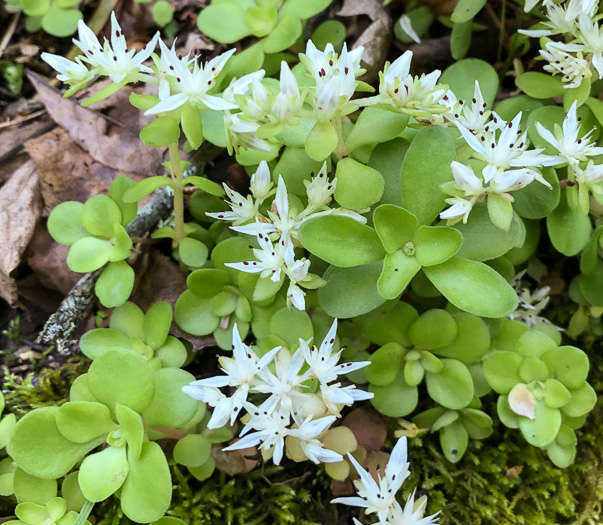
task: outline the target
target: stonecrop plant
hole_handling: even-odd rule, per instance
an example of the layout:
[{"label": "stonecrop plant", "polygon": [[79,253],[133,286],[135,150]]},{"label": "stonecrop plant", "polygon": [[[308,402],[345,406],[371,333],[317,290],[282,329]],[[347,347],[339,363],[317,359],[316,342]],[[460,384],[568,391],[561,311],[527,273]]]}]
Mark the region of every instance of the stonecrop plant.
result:
[{"label": "stonecrop plant", "polygon": [[[179,53],[156,35],[141,49],[130,48],[114,13],[111,17],[111,34],[102,40],[80,19],[74,43],[81,53],[72,60],[45,52],[41,55],[67,87],[66,98],[85,89],[93,93],[82,105],[91,106],[130,84],[145,83],[149,94],[131,93],[129,102],[153,120],[139,134],[146,146],[167,148],[166,172],[137,181],[116,177],[108,194],[56,206],[47,223],[54,240],[70,247],[66,265],[77,273],[98,272],[95,292],[102,306],[113,309],[108,324],[85,333],[78,346],[91,362],[89,370],[75,380],[65,404],[33,410],[17,421],[9,415],[0,421],[0,443],[10,455],[0,463],[2,493],[14,493],[18,503],[12,523],[83,525],[99,503],[116,497],[122,513],[134,523],[180,524],[170,509],[175,464],[202,482],[214,474],[217,453],[237,453],[277,465],[310,460],[338,481],[352,480],[357,493],[333,498],[333,503],[359,507],[377,524],[422,525],[439,522],[438,510],[413,492],[404,504],[396,497],[409,473],[406,431],[398,431],[386,468],[375,467],[355,434],[340,421],[351,405],[362,404],[388,418],[408,417],[417,429],[437,433],[447,461],[460,462],[471,441],[491,437],[495,418],[563,469],[575,460],[578,431],[598,398],[588,381],[589,358],[574,339],[603,311],[603,148],[596,145],[603,122],[603,103],[598,97],[603,77],[603,39],[597,0],[520,2],[539,22],[516,38],[539,37],[544,72],[517,72],[517,92],[499,101],[499,76],[492,66],[478,59],[459,60],[445,70],[414,76],[411,49],[383,65],[376,86],[364,81],[363,46],[348,47],[337,31],[317,30],[299,55],[277,55],[297,44],[306,20],[328,7],[331,1],[213,1],[199,15],[198,27],[219,42],[230,44],[252,35],[260,40],[238,55],[233,48],[211,57]],[[173,198],[173,214],[151,237],[164,244],[186,278],[186,287],[173,306],[161,301],[144,312],[130,300],[136,274],[128,261],[138,241],[131,227],[142,199],[161,189]],[[181,157],[207,142],[227,150],[249,175],[249,188],[211,181]],[[543,272],[542,254],[575,259],[568,326],[550,314],[550,288],[537,285]],[[459,1],[452,18],[455,51],[460,32],[468,30],[485,1]],[[429,26],[415,8],[397,22],[407,37],[419,42]],[[185,335],[211,337],[219,352],[217,369],[206,350],[193,357]],[[95,92],[95,78],[106,77],[106,86]],[[369,523],[357,512],[352,522]],[[173,321],[181,331],[171,336]]]}]

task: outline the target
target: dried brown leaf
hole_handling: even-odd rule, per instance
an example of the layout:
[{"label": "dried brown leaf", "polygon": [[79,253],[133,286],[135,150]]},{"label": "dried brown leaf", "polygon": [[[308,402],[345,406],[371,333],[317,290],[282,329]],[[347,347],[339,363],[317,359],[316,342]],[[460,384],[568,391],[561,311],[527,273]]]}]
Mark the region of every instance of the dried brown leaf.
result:
[{"label": "dried brown leaf", "polygon": [[37,227],[27,250],[27,264],[34,271],[38,278],[47,288],[58,291],[65,295],[69,292],[79,279],[82,276],[70,270],[66,264],[66,260],[69,247],[57,243],[50,235],[47,229],[46,223],[42,220]]},{"label": "dried brown leaf", "polygon": [[138,181],[143,176],[114,169],[94,160],[89,154],[76,144],[64,129],[57,127],[51,131],[27,142],[24,146],[38,169],[42,194],[45,206],[52,209],[60,203],[70,200],[84,202],[93,195],[107,192],[112,181],[119,175],[129,176]]},{"label": "dried brown leaf", "polygon": [[354,410],[343,419],[342,424],[350,428],[358,441],[358,445],[370,452],[375,452],[380,450],[384,444],[387,437],[387,426],[383,418],[376,412],[360,408]]},{"label": "dried brown leaf", "polygon": [[253,459],[248,459],[248,457],[253,457],[257,455],[257,451],[255,447],[231,451],[226,452],[222,450],[223,445],[217,445],[212,448],[212,455],[216,462],[216,468],[230,475],[236,475],[252,471],[256,467],[257,461]]},{"label": "dried brown leaf", "polygon": [[36,224],[41,212],[41,202],[37,171],[33,162],[27,161],[18,168],[0,190],[0,237],[3,242],[3,249],[0,253],[0,294],[10,305],[15,305],[17,300],[16,287],[10,276],[11,272],[20,264],[22,255],[34,232]]},{"label": "dried brown leaf", "polygon": [[[95,161],[117,170],[140,173],[155,173],[159,168],[163,159],[163,148],[149,148],[140,141],[139,130],[151,120],[143,116],[141,111],[128,105],[119,110],[119,121],[108,117],[92,109],[80,106],[78,102],[63,98],[61,92],[50,86],[34,74],[28,72],[28,77],[36,89],[51,117],[56,123],[66,129],[76,144],[89,153]],[[123,122],[132,123],[133,114],[136,118],[136,127],[131,127]],[[128,92],[124,91],[123,96]]]}]

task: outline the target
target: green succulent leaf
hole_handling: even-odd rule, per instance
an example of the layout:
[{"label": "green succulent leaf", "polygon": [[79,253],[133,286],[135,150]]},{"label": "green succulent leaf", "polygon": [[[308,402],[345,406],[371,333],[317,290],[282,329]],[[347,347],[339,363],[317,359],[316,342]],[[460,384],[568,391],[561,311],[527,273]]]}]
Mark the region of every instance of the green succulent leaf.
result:
[{"label": "green succulent leaf", "polygon": [[468,443],[468,433],[460,421],[457,421],[445,427],[440,431],[440,443],[445,456],[450,462],[454,463],[458,462],[465,453]]},{"label": "green succulent leaf", "polygon": [[549,407],[543,402],[537,402],[535,406],[535,419],[530,419],[526,417],[519,417],[519,428],[526,439],[531,445],[539,447],[545,447],[552,443],[559,430],[561,423],[561,415],[558,409]]},{"label": "green succulent leaf", "polygon": [[375,385],[371,384],[368,391],[374,393],[374,397],[371,399],[371,403],[378,411],[387,416],[394,417],[402,417],[411,413],[415,408],[418,402],[418,391],[417,387],[411,387],[405,383],[403,370],[400,371],[396,379],[389,384],[384,386]]},{"label": "green succulent leaf", "polygon": [[129,452],[135,459],[139,459],[141,453],[143,441],[145,436],[145,431],[143,422],[141,416],[128,407],[121,405],[117,405],[115,411],[116,417],[127,443]]},{"label": "green succulent leaf", "polygon": [[387,253],[391,254],[397,251],[408,243],[413,241],[418,225],[418,220],[414,215],[401,207],[389,204],[384,204],[375,209],[373,216],[374,227]]},{"label": "green succulent leaf", "polygon": [[100,437],[104,437],[110,432],[116,429],[117,425],[113,421],[108,407],[101,403],[80,401],[81,402],[69,402],[62,405],[57,413],[56,420],[56,424],[59,431],[65,438],[75,443],[87,443]]},{"label": "green succulent leaf", "polygon": [[546,352],[541,356],[542,361],[546,364],[552,376],[562,383],[566,387],[570,389],[577,389],[583,386],[585,380],[588,374],[589,364],[588,356],[581,350],[572,346],[562,346]]},{"label": "green succulent leaf", "polygon": [[172,184],[170,177],[165,176],[153,176],[141,180],[137,182],[129,189],[124,193],[123,197],[124,201],[130,203],[137,202],[159,188],[165,186],[171,186]]},{"label": "green succulent leaf", "polygon": [[330,121],[321,122],[317,121],[312,128],[306,139],[305,146],[305,150],[309,157],[316,161],[322,161],[328,157],[336,148],[338,141],[338,136],[336,131]]},{"label": "green succulent leaf", "polygon": [[148,365],[140,355],[133,351],[128,352],[113,350],[101,355],[92,363],[88,372],[88,383],[91,393],[102,403],[106,405],[114,412],[116,405],[124,405],[139,413],[149,406],[154,394],[154,390],[151,371]]},{"label": "green succulent leaf", "polygon": [[62,203],[55,207],[49,216],[47,226],[50,234],[58,243],[69,246],[73,245],[79,239],[89,236],[89,234],[83,226],[82,219],[84,204],[76,201],[69,201]]},{"label": "green succulent leaf", "polygon": [[414,238],[414,243],[416,247],[416,257],[421,266],[431,266],[440,264],[457,254],[463,242],[463,237],[456,229],[440,226],[433,227],[429,226],[421,226],[417,231]]},{"label": "green succulent leaf", "polygon": [[530,96],[537,99],[547,99],[552,97],[564,95],[565,91],[563,82],[558,78],[545,73],[535,72],[528,72],[517,77],[516,82],[517,87]]},{"label": "green succulent leaf", "polygon": [[35,503],[39,505],[44,505],[50,500],[57,496],[57,483],[55,479],[44,479],[38,478],[29,474],[20,468],[17,468],[14,473],[13,485],[14,487],[14,493],[20,503],[27,502]]},{"label": "green succulent leaf", "polygon": [[338,162],[336,172],[337,184],[334,196],[335,200],[342,206],[354,210],[362,210],[367,208],[379,201],[383,193],[384,185],[384,180],[382,175],[376,170],[360,163],[351,158],[347,157]]},{"label": "green succulent leaf", "polygon": [[8,452],[18,465],[21,468],[29,474],[44,479],[55,479],[64,475],[88,452],[100,444],[104,438],[84,443],[75,443],[66,439],[59,431],[56,424],[56,417],[60,407],[43,407],[27,413],[17,424],[8,447]]},{"label": "green succulent leaf", "polygon": [[301,242],[310,252],[333,265],[340,267],[352,267],[362,265],[380,260],[384,255],[384,251],[378,236],[374,229],[360,223],[349,217],[330,215],[310,219],[302,224],[299,230],[298,235]]},{"label": "green succulent leaf", "polygon": [[407,126],[409,118],[407,114],[395,112],[373,107],[367,107],[361,113],[346,140],[346,147],[349,154],[357,148],[370,144],[377,144],[386,142],[395,138],[401,134]]},{"label": "green succulent leaf", "polygon": [[[456,151],[452,140],[446,130],[438,126],[428,126],[417,133],[404,158],[401,169],[402,203],[405,208],[416,216],[420,224],[430,225],[444,207],[446,195],[441,191],[434,191],[433,188],[438,188],[441,184],[453,180],[450,164],[456,159]],[[437,149],[432,146],[438,144]]]},{"label": "green succulent leaf", "polygon": [[486,356],[483,366],[485,377],[491,387],[497,392],[501,394],[508,394],[516,384],[523,382],[518,372],[523,361],[523,357],[516,353],[507,351],[494,351]]},{"label": "green succulent leaf", "polygon": [[171,476],[166,458],[160,446],[156,442],[143,443],[140,459],[136,459],[128,453],[129,472],[121,491],[121,507],[125,515],[133,521],[143,523],[148,523],[160,519],[168,508],[171,500],[172,488]]},{"label": "green succulent leaf", "polygon": [[142,414],[145,424],[148,425],[178,428],[184,425],[195,415],[199,402],[182,392],[182,387],[195,380],[194,376],[183,370],[175,368],[163,368],[154,373],[152,380],[152,386],[154,393],[152,401]]},{"label": "green succulent leaf", "polygon": [[473,398],[474,393],[473,382],[470,372],[464,364],[457,360],[453,359],[441,359],[444,366],[443,370],[438,373],[426,372],[426,383],[429,396],[444,407],[456,410],[460,409],[468,405]]},{"label": "green succulent leaf", "polygon": [[211,441],[205,436],[197,434],[189,434],[177,442],[174,448],[173,454],[176,462],[185,466],[194,468],[199,467],[206,463],[209,459],[211,454]]},{"label": "green succulent leaf", "polygon": [[164,147],[177,142],[180,135],[180,128],[179,123],[176,119],[169,117],[158,117],[142,129],[140,133],[140,138],[147,146],[154,147]]},{"label": "green succulent leaf", "polygon": [[80,467],[78,478],[79,484],[83,494],[88,501],[95,502],[103,501],[117,491],[123,484],[128,474],[129,466],[127,458],[126,447],[117,447],[109,446],[109,447],[85,458]]},{"label": "green succulent leaf", "polygon": [[122,305],[128,300],[133,288],[135,275],[131,266],[125,261],[121,260],[116,262],[111,262],[103,272],[97,281],[95,287],[95,292],[102,304],[106,307],[110,308]]},{"label": "green succulent leaf", "polygon": [[455,306],[469,313],[483,317],[503,317],[514,311],[518,303],[517,295],[514,289],[495,271],[483,263],[453,257],[444,263],[423,268],[424,272],[437,289]]},{"label": "green succulent leaf", "polygon": [[76,272],[85,273],[99,269],[109,261],[109,257],[114,247],[110,241],[101,239],[94,237],[84,237],[77,240],[70,248],[67,258],[67,264],[70,269]]},{"label": "green succulent leaf", "polygon": [[378,281],[377,286],[380,295],[386,299],[394,299],[400,295],[406,288],[412,279],[421,268],[419,261],[414,257],[407,255],[402,248],[394,253],[386,254],[383,264],[383,269]]},{"label": "green succulent leaf", "polygon": [[382,261],[351,268],[341,268],[331,265],[322,277],[327,281],[326,285],[318,290],[319,303],[328,315],[339,318],[350,318],[367,313],[384,303],[385,299],[378,293],[377,282],[382,270]]},{"label": "green succulent leaf", "polygon": [[398,375],[401,369],[404,355],[406,352],[402,346],[395,342],[388,342],[372,354],[370,358],[371,363],[365,370],[368,381],[372,384],[380,386],[390,385]]}]

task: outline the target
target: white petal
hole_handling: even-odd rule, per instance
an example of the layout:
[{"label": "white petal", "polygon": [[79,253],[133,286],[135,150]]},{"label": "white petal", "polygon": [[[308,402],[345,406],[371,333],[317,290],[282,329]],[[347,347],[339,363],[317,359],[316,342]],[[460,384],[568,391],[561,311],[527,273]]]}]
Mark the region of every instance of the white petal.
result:
[{"label": "white petal", "polygon": [[180,93],[175,95],[170,96],[163,100],[162,100],[156,105],[145,112],[145,115],[155,114],[163,112],[171,111],[180,107],[187,102],[189,96],[184,93]]}]

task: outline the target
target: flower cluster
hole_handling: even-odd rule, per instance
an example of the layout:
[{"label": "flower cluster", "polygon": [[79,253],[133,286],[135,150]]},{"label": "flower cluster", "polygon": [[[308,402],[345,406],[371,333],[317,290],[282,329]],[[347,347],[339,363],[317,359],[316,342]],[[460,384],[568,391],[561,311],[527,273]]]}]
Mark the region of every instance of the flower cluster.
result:
[{"label": "flower cluster", "polygon": [[574,178],[578,185],[579,202],[584,214],[587,214],[589,209],[588,190],[599,196],[603,195],[603,165],[597,164],[590,157],[595,157],[603,154],[603,147],[596,146],[596,141],[590,141],[596,127],[580,136],[580,119],[577,115],[577,103],[574,102],[567,114],[562,125],[555,124],[552,132],[539,123],[535,122],[536,129],[540,136],[558,152],[560,164],[567,166],[569,179]]},{"label": "flower cluster", "polygon": [[530,292],[530,289],[522,279],[526,272],[525,269],[515,276],[511,283],[518,295],[519,300],[517,309],[509,315],[510,319],[520,321],[531,327],[544,322],[551,322],[547,319],[539,315],[547,306],[550,300],[550,287],[546,286]]},{"label": "flower cluster", "polygon": [[[300,310],[305,310],[305,293],[299,286],[312,289],[322,285],[323,281],[317,276],[309,273],[310,261],[305,258],[296,259],[295,248],[298,244],[297,231],[303,222],[318,215],[335,214],[345,214],[361,222],[366,222],[365,218],[355,212],[342,208],[330,208],[329,204],[336,189],[336,178],[329,175],[326,161],[318,174],[311,174],[311,179],[306,181],[307,205],[302,211],[290,209],[286,185],[283,179],[279,174],[276,195],[273,188],[268,164],[263,160],[251,179],[251,195],[244,197],[225,185],[230,210],[206,214],[219,220],[232,221],[234,230],[246,234],[256,236],[259,247],[252,250],[257,260],[226,264],[227,266],[249,273],[259,273],[261,278],[268,279],[282,286],[286,275],[290,282],[287,294],[287,303]],[[268,197],[275,195],[271,207],[264,211],[264,203]]]},{"label": "flower cluster", "polygon": [[[232,425],[244,409],[248,413],[243,419],[245,424],[241,432],[241,439],[224,450],[235,450],[258,446],[266,460],[272,457],[275,464],[279,464],[284,452],[285,438],[289,436],[298,440],[302,451],[313,462],[337,462],[343,459],[340,454],[324,448],[319,438],[339,416],[340,406],[349,406],[355,402],[372,398],[373,394],[358,389],[353,385],[343,387],[340,382],[335,382],[340,374],[346,374],[369,365],[369,361],[338,364],[342,349],[333,354],[337,328],[336,319],[319,348],[311,347],[309,341],[299,340],[299,347],[293,354],[286,347],[276,347],[259,357],[251,347],[243,344],[235,324],[233,331],[233,357],[221,357],[219,361],[224,375],[217,376],[192,382],[183,388],[184,393],[215,407],[207,428],[220,428],[228,423]],[[248,400],[249,394],[263,395],[264,400],[256,406]],[[224,386],[235,390],[229,397],[218,390]],[[312,380],[319,384],[313,394]]]},{"label": "flower cluster", "polygon": [[[373,525],[427,525],[436,523],[437,514],[430,516],[424,517],[427,501],[424,496],[415,502],[413,490],[403,509],[396,499],[396,494],[410,474],[407,458],[407,439],[404,435],[398,440],[392,452],[383,476],[378,472],[375,478],[360,465],[351,454],[348,454],[349,459],[357,470],[359,479],[353,481],[359,496],[335,498],[332,502],[365,508],[367,514],[376,513],[379,521]],[[360,525],[359,521],[354,519],[355,525]]]},{"label": "flower cluster", "polygon": [[[549,63],[543,68],[554,75],[560,74],[566,88],[578,88],[584,79],[588,80],[593,75],[593,66],[599,77],[603,79],[603,35],[599,21],[595,17],[598,5],[598,0],[571,0],[564,5],[547,0],[544,2],[546,10],[545,19],[529,30],[520,30],[519,32],[532,37],[543,38],[543,47],[540,51],[541,57]],[[563,35],[568,37],[569,41],[563,42],[549,40],[548,36]],[[534,1],[526,2],[526,9],[530,9],[536,5]]]},{"label": "flower cluster", "polygon": [[409,49],[392,63],[386,62],[383,72],[379,73],[380,78],[379,95],[362,100],[362,105],[378,105],[390,108],[395,108],[400,112],[410,114],[419,120],[432,119],[434,115],[445,113],[446,109],[441,103],[447,92],[446,86],[437,84],[442,71],[436,70],[428,74],[418,77],[410,74],[410,69],[413,53]]},{"label": "flower cluster", "polygon": [[[466,222],[474,204],[489,194],[496,194],[512,203],[514,198],[508,193],[524,187],[535,180],[550,188],[551,186],[535,168],[558,165],[564,160],[560,157],[543,154],[544,149],[528,150],[529,143],[526,132],[520,130],[521,112],[509,123],[494,112],[487,109],[477,80],[471,104],[456,100],[450,91],[447,95],[447,100],[442,102],[450,109],[444,116],[456,126],[471,149],[471,164],[467,165],[456,161],[451,164],[454,181],[443,185],[443,190],[451,196],[445,201],[452,206],[444,211],[439,216],[453,224],[461,220]],[[477,167],[478,175],[474,171]]]}]

